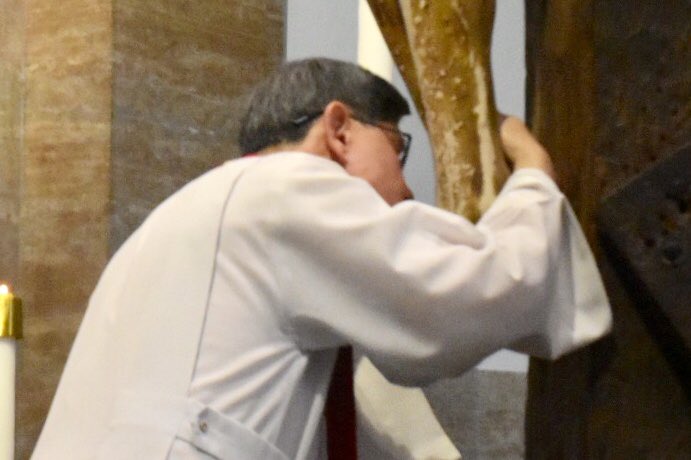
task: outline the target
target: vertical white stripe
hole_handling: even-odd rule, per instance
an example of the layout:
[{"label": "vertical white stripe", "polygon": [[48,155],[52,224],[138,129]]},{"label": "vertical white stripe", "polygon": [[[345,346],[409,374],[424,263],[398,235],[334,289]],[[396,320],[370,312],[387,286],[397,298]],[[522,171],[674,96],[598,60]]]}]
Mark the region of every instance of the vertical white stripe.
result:
[{"label": "vertical white stripe", "polygon": [[494,185],[494,176],[496,167],[495,162],[496,157],[501,152],[495,152],[491,134],[490,134],[488,91],[492,90],[486,86],[486,75],[481,63],[476,57],[472,51],[469,60],[473,68],[476,87],[477,89],[477,104],[473,110],[477,117],[477,123],[476,127],[479,141],[479,157],[482,173],[482,191],[480,195],[478,204],[481,211],[487,210],[496,197],[496,191]]},{"label": "vertical white stripe", "polygon": [[358,21],[358,56],[357,60],[358,64],[375,74],[391,82],[393,69],[393,60],[384,39],[368,4],[366,0],[359,0]]}]

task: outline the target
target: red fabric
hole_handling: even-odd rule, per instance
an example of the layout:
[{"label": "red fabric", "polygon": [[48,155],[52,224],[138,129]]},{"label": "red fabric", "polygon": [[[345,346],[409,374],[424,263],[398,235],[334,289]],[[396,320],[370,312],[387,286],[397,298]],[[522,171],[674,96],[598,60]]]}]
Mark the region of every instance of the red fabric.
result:
[{"label": "red fabric", "polygon": [[339,350],[327,398],[325,410],[327,433],[327,448],[329,460],[357,460],[356,419],[353,380],[353,362],[352,349],[348,347],[343,347]]}]

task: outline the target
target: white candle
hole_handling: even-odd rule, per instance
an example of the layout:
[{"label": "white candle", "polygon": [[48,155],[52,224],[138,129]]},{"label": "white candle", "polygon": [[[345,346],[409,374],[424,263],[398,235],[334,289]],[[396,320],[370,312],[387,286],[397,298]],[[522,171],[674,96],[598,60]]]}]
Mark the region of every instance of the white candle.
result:
[{"label": "white candle", "polygon": [[[445,460],[456,460],[462,457],[446,434],[436,418],[422,390],[418,388],[406,388],[392,384],[385,379],[366,357],[362,357],[357,363],[354,378],[354,389],[359,420],[364,428],[370,430],[370,437],[378,439],[377,443],[393,456],[403,458],[435,458]],[[366,0],[360,0],[359,7],[358,42],[358,64],[391,83],[393,70],[393,60],[379,28]]]},{"label": "white candle", "polygon": [[391,55],[379,28],[366,0],[360,0],[358,18],[358,64],[373,73],[388,81],[392,81],[393,61]]},{"label": "white candle", "polygon": [[14,458],[15,410],[16,355],[16,340],[22,337],[21,299],[12,295],[7,285],[1,284],[0,289],[0,460],[10,460]]}]

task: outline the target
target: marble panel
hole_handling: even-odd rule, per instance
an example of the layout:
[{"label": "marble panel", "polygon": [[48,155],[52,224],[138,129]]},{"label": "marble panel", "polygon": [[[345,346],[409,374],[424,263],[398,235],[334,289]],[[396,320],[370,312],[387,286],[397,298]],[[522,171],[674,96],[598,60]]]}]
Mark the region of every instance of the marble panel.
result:
[{"label": "marble panel", "polygon": [[107,259],[108,221],[110,194],[110,164],[112,37],[111,3],[107,0],[24,0],[26,29],[21,103],[23,112],[21,139],[21,158],[18,237],[18,290],[24,299],[25,333],[17,403],[17,459],[28,458],[41,428],[72,340],[95,282]]},{"label": "marble panel", "polygon": [[[0,151],[0,250],[14,250],[15,256],[3,258],[15,270],[12,275],[25,302],[25,332],[19,376],[17,459],[28,458],[38,435],[87,300],[106,261],[112,232],[124,239],[160,201],[194,177],[238,153],[234,143],[247,88],[283,59],[283,1],[227,1],[41,0],[0,0],[3,13],[0,23]],[[17,65],[11,65],[10,24],[27,32],[20,36]],[[3,14],[18,5],[22,7],[18,22]]]},{"label": "marble panel", "polygon": [[22,118],[22,88],[21,84],[23,67],[22,62],[24,50],[24,23],[23,6],[21,0],[0,0],[0,74],[0,256],[0,281],[10,282],[17,279],[18,267],[18,223]]},{"label": "marble panel", "polygon": [[[26,18],[26,49],[27,59],[26,68],[27,88],[26,105],[27,121],[47,117],[58,117],[62,120],[87,120],[106,123],[110,121],[111,98],[111,19],[110,2],[103,0],[65,0],[58,2],[43,0],[27,1]],[[98,94],[103,97],[93,97]]]},{"label": "marble panel", "polygon": [[114,3],[113,149],[112,156],[113,178],[113,204],[111,249],[115,250],[157,204],[187,182],[214,166],[238,155],[236,143],[240,117],[248,89],[283,60],[283,1],[242,2],[236,1],[209,2],[121,0]]},{"label": "marble panel", "polygon": [[166,45],[177,36],[184,37],[181,33],[185,31],[204,40],[208,34],[220,37],[214,44],[215,49],[225,48],[234,50],[233,54],[239,60],[242,55],[251,58],[247,63],[251,64],[257,60],[269,58],[274,54],[283,54],[285,2],[281,0],[231,0],[209,1],[173,0],[119,0],[115,2],[116,25],[128,19],[138,21],[146,18],[143,29],[136,32],[144,34],[158,34],[157,26],[163,24],[172,29],[177,30],[177,34],[166,34],[167,39],[161,43],[150,43],[143,52],[152,53],[167,49]]},{"label": "marble panel", "polygon": [[[235,143],[238,130],[238,125],[236,117],[214,121],[190,123],[186,127],[162,124],[152,120],[141,120],[124,117],[120,119],[120,123],[113,133],[113,143],[126,152],[128,156],[119,156],[113,159],[114,167],[121,167],[135,165],[143,169],[164,170],[174,174],[180,174],[190,178],[195,177],[210,167],[232,158],[237,157],[239,153]],[[195,112],[199,112],[202,118],[211,118],[215,116],[213,105],[202,108],[194,107],[194,100],[189,100],[179,106],[190,106],[188,113],[193,117]],[[226,113],[226,117],[232,117],[227,113],[227,107],[216,106],[215,111]],[[172,99],[180,100],[190,98],[178,95],[172,95]]]},{"label": "marble panel", "polygon": [[110,125],[95,123],[56,122],[27,123],[25,142],[27,152],[24,164],[25,183],[21,211],[21,244],[22,286],[26,292],[27,300],[37,311],[50,311],[56,307],[83,310],[85,303],[106,260],[106,249],[110,184],[109,173]]},{"label": "marble panel", "polygon": [[60,375],[76,331],[82,317],[82,312],[66,313],[57,308],[53,314],[42,315],[35,312],[30,308],[25,308],[25,321],[27,326],[24,339],[20,344],[17,388],[16,455],[17,460],[28,459],[42,427]]}]

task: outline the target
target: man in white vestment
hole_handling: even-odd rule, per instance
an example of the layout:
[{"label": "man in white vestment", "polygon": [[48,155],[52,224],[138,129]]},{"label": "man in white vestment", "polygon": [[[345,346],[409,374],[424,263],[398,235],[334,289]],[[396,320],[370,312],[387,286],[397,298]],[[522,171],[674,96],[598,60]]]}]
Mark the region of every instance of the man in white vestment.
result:
[{"label": "man in white vestment", "polygon": [[401,117],[409,113],[408,103],[389,83],[354,65],[327,59],[310,59],[286,64],[255,90],[243,123],[239,145],[249,155],[214,169],[187,185],[156,208],[111,259],[91,298],[34,454],[33,459],[269,459],[325,459],[323,408],[338,347],[349,345],[367,357],[391,382],[415,386],[458,375],[498,349],[507,348],[552,358],[601,337],[611,326],[610,310],[598,276],[584,291],[578,261],[592,264],[592,256],[554,179],[550,158],[519,120],[509,117],[501,126],[501,138],[514,172],[492,206],[475,225],[460,216],[414,201],[402,175],[410,138],[396,128]]}]

